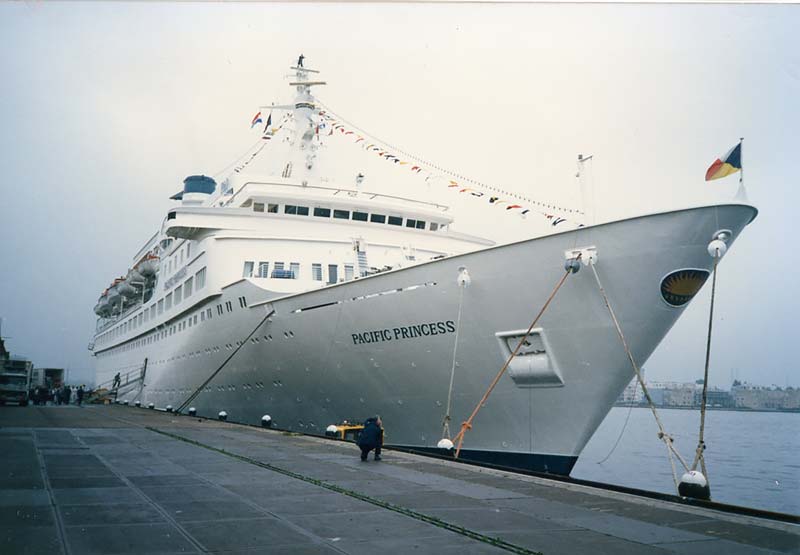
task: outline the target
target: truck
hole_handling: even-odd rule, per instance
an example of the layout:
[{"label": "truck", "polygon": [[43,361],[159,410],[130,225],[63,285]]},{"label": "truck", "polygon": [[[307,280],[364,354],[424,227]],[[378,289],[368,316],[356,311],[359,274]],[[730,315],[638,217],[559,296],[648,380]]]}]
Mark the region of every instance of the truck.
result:
[{"label": "truck", "polygon": [[9,358],[0,362],[0,405],[4,405],[7,403],[14,403],[20,406],[26,406],[28,403],[28,394],[30,386],[32,363],[24,359]]}]

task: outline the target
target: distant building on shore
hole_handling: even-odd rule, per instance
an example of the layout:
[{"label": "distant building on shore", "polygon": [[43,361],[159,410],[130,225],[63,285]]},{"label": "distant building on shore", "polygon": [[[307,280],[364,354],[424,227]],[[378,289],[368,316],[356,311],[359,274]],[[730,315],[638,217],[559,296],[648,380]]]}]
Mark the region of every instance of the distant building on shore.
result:
[{"label": "distant building on shore", "polygon": [[[715,387],[709,387],[707,391],[707,406],[711,408],[754,410],[783,410],[796,411],[800,410],[800,388],[785,387],[787,388],[756,386],[735,381],[730,391]],[[670,408],[699,408],[702,403],[702,380],[698,380],[699,383],[665,382],[645,382],[653,402],[657,407]],[[635,377],[618,398],[617,404],[622,406],[639,405],[646,406],[646,400]]]}]

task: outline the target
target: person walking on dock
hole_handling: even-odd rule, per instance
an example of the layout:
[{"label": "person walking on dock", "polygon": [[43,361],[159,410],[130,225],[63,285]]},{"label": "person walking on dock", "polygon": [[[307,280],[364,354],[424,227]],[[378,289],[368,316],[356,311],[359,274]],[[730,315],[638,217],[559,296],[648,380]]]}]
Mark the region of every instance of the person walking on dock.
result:
[{"label": "person walking on dock", "polygon": [[78,406],[81,406],[85,391],[84,390],[84,386],[82,385],[78,388],[77,393],[77,402]]},{"label": "person walking on dock", "polygon": [[68,405],[70,404],[72,391],[71,389],[68,385],[64,385],[61,396],[64,404]]},{"label": "person walking on dock", "polygon": [[113,382],[112,389],[116,389],[120,386],[121,382],[121,377],[119,371],[115,376],[113,380]]},{"label": "person walking on dock", "polygon": [[383,435],[382,422],[379,415],[367,419],[364,423],[364,427],[358,439],[358,445],[361,450],[361,460],[365,462],[370,451],[375,450],[374,461],[381,461],[381,449],[383,441]]}]

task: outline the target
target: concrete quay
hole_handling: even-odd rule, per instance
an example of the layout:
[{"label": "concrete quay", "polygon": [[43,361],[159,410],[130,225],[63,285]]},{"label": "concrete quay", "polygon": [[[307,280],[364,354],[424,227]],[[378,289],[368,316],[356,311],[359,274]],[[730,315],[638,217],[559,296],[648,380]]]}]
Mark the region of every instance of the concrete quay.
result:
[{"label": "concrete quay", "polygon": [[360,462],[358,449],[351,444],[136,408],[111,405],[82,407],[0,407],[0,554],[226,553],[315,554],[435,553],[656,554],[767,554],[800,553],[800,526],[479,467],[386,450],[382,462]]}]

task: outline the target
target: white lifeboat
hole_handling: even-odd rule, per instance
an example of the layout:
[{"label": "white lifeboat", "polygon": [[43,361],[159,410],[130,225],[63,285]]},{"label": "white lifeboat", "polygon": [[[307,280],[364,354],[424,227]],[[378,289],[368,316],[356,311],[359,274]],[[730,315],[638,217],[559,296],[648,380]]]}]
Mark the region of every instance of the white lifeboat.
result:
[{"label": "white lifeboat", "polygon": [[98,300],[98,302],[94,308],[94,312],[99,316],[105,316],[110,312],[110,308],[107,296],[107,291],[105,291]]},{"label": "white lifeboat", "polygon": [[137,295],[136,289],[126,280],[122,280],[116,287],[120,294],[126,297],[133,297]]},{"label": "white lifeboat", "polygon": [[147,254],[144,258],[135,268],[141,275],[147,277],[151,277],[155,275],[158,267],[159,257],[155,255],[151,254]]}]

